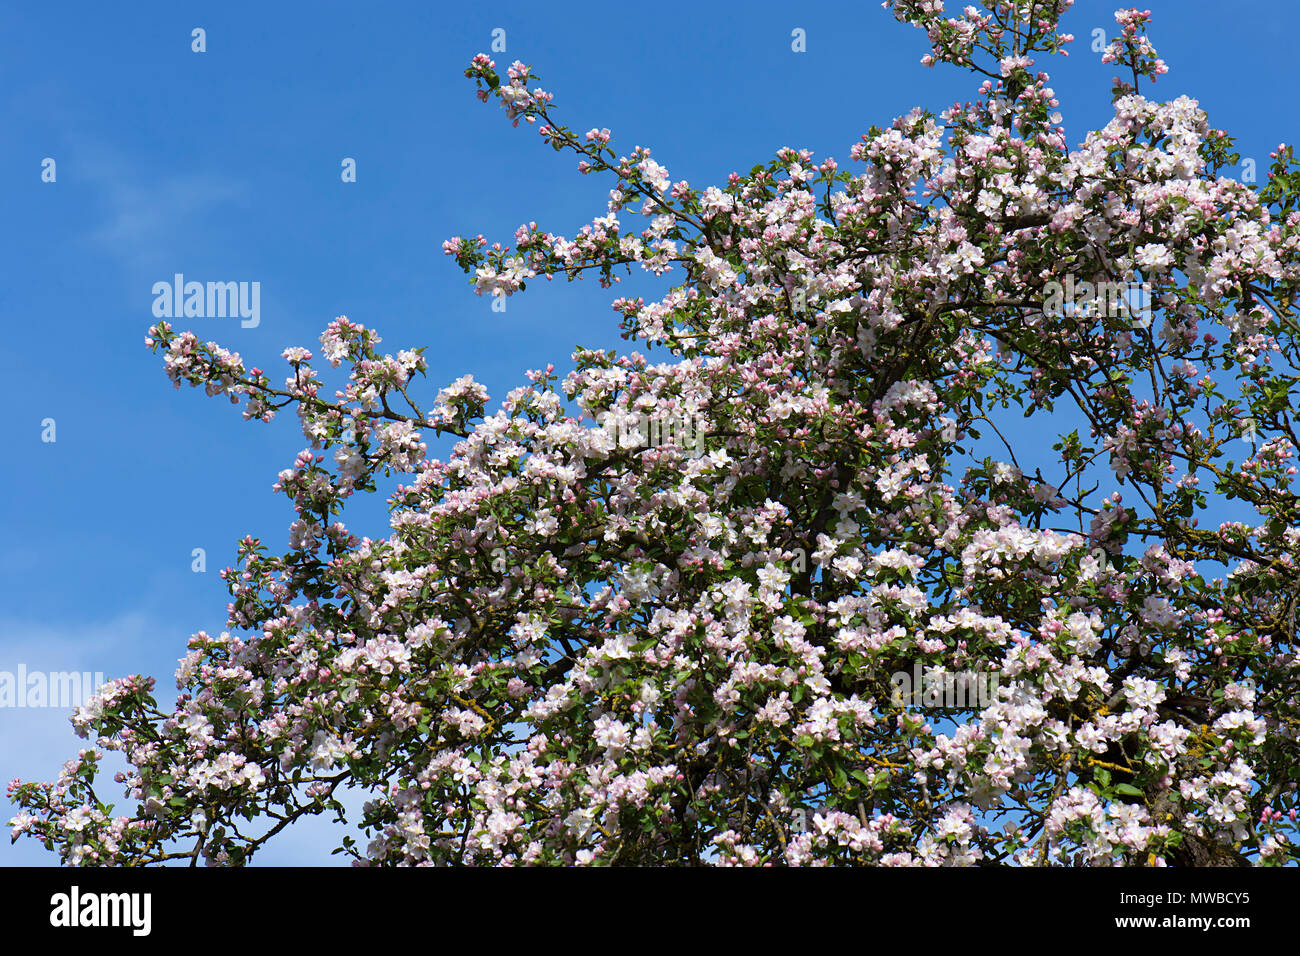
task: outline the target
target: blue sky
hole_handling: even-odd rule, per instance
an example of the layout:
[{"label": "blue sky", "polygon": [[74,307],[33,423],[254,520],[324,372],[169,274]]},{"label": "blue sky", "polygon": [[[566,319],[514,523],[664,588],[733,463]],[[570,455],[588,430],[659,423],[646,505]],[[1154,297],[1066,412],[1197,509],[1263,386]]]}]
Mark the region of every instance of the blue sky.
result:
[{"label": "blue sky", "polygon": [[[646,144],[673,175],[703,188],[793,145],[842,160],[862,133],[920,104],[936,111],[974,94],[979,79],[951,68],[921,68],[925,34],[895,22],[877,3],[592,5],[500,3],[487,8],[423,3],[151,3],[0,6],[0,111],[7,147],[0,152],[0,307],[7,322],[0,368],[11,408],[0,423],[6,465],[0,479],[0,667],[153,674],[164,697],[174,693],[172,672],[191,632],[222,629],[227,594],[217,571],[233,561],[235,541],[250,532],[283,549],[292,508],[270,485],[305,444],[292,414],[265,425],[245,422],[235,408],[192,389],[174,390],[142,339],[153,320],[151,286],[180,272],[199,281],[260,281],[261,321],[255,329],[222,317],[176,322],[224,345],[279,378],[287,345],[317,346],[320,330],[338,314],[379,329],[385,351],[428,345],[430,390],[470,371],[497,397],[552,360],[562,372],[574,345],[621,347],[609,292],[594,283],[533,284],[500,315],[473,294],[440,242],[462,232],[507,241],[522,221],[568,235],[603,211],[610,183],[576,174],[574,163],[475,98],[462,70],[504,28],[508,50],[493,59],[533,63],[563,122],[578,130],[608,126],[620,154]],[[1150,36],[1171,71],[1145,93],[1160,99],[1192,95],[1262,169],[1279,141],[1295,142],[1299,65],[1286,47],[1300,25],[1295,1],[1145,0],[1155,17]],[[1114,2],[1079,1],[1063,23],[1077,37],[1070,56],[1037,63],[1052,75],[1072,144],[1107,120],[1112,69],[1088,48],[1094,27],[1115,35]],[[50,780],[79,746],[62,711],[0,708],[0,776]],[[271,847],[264,862],[327,862],[322,827],[312,825]],[[384,504],[378,499],[351,506],[347,521],[358,534],[384,535]],[[0,865],[54,862],[44,849],[0,840]],[[192,549],[206,548],[207,573],[191,572]],[[356,159],[357,182],[339,179],[343,157]],[[207,52],[191,52],[191,30],[205,29]],[[807,31],[807,53],[790,50],[794,28]],[[44,158],[57,161],[57,181],[41,182]],[[651,294],[662,286],[640,279],[623,290]],[[56,421],[57,442],[40,441],[46,418]]]}]

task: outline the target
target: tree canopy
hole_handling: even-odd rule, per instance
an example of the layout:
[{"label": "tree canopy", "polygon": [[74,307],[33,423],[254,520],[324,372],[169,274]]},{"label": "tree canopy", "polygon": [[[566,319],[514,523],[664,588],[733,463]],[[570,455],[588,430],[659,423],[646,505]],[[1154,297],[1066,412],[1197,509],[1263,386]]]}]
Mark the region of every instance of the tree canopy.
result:
[{"label": "tree canopy", "polygon": [[[922,62],[970,71],[974,96],[937,114],[918,108],[851,146],[849,169],[792,147],[715,188],[675,181],[644,147],[619,156],[605,128],[581,134],[562,125],[531,67],[476,57],[467,71],[480,96],[613,185],[605,210],[569,238],[528,222],[506,244],[459,236],[443,246],[482,295],[513,296],[537,278],[596,276],[607,288],[635,266],[676,283],[657,301],[620,297],[613,304],[633,352],[577,349],[569,375],[539,369],[495,407],[471,375],[426,392],[422,348],[382,354],[375,330],[340,317],[321,336],[320,357],[349,376],[332,398],[308,349],[288,348],[282,383],[224,348],[161,322],[148,332],[172,379],[227,396],[255,420],[292,408],[311,444],[275,484],[297,510],[284,555],[248,536],[229,572],[229,632],[191,638],[174,710],[160,709],[148,678],[114,680],[73,721],[93,741],[52,784],[14,784],[15,828],[79,865],[192,861],[239,865],[300,816],[343,812],[342,787],[371,795],[342,853],[366,864],[1279,865],[1295,860],[1299,715],[1295,624],[1300,507],[1295,491],[1300,182],[1290,147],[1278,147],[1264,184],[1238,182],[1233,141],[1187,96],[1162,104],[1141,91],[1166,70],[1146,35],[1149,13],[1124,9],[1104,61],[1117,64],[1112,119],[1071,150],[1041,60],[1073,40],[1057,26],[1070,0],[991,0],[952,14],[931,0],[889,0],[894,17],[926,30],[933,50]],[[399,473],[387,539],[357,539],[341,521],[345,499]],[[956,699],[900,693],[917,676],[928,688],[988,677],[993,692]],[[96,781],[103,750],[125,755],[121,809]],[[446,461],[428,459],[426,438],[458,438]]]}]

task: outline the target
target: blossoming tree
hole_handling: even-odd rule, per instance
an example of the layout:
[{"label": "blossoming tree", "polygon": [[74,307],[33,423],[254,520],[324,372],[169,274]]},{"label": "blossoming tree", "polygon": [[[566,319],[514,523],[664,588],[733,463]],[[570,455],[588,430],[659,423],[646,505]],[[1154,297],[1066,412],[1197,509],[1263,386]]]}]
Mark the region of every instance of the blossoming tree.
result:
[{"label": "blossoming tree", "polygon": [[[149,678],[113,681],[73,721],[93,741],[52,784],[13,784],[14,826],[74,863],[241,862],[305,814],[345,813],[341,788],[363,788],[371,798],[341,852],[370,864],[1282,864],[1296,859],[1298,677],[1293,609],[1300,584],[1300,507],[1293,489],[1300,334],[1293,306],[1300,275],[1300,180],[1289,148],[1279,148],[1262,187],[1226,177],[1241,157],[1190,98],[1156,103],[1138,89],[1166,70],[1145,35],[1149,13],[1119,11],[1112,121],[1071,151],[1039,56],[1066,52],[1057,21],[1071,0],[989,0],[950,16],[936,0],[892,0],[884,6],[929,33],[927,65],[952,64],[984,77],[974,99],[935,116],[918,108],[852,146],[853,173],[794,148],[715,189],[673,180],[644,147],[618,157],[605,129],[578,134],[559,124],[530,67],[476,57],[465,75],[586,173],[613,179],[606,211],[571,238],[521,225],[511,246],[457,237],[444,245],[482,294],[512,296],[530,280],[595,272],[606,287],[633,265],[680,280],[657,302],[617,298],[624,333],[654,355],[579,349],[571,375],[538,370],[495,409],[471,376],[426,394],[421,349],[381,353],[375,331],[340,317],[321,335],[322,357],[351,376],[330,398],[306,349],[289,349],[283,385],[223,348],[160,322],[148,335],[172,378],[242,402],[250,419],[294,408],[311,443],[275,484],[297,510],[286,555],[247,537],[229,573],[229,633],[192,637],[174,711],[159,709]],[[935,711],[895,695],[891,676],[921,666],[927,675],[996,674],[993,700]],[[396,472],[407,476],[393,497],[390,537],[358,540],[339,519],[345,499]],[[1151,296],[1142,316],[1084,293],[1067,307],[1047,307],[1050,285],[1144,284]],[[644,441],[645,419],[701,422],[701,448]],[[123,752],[127,804],[117,809],[96,777],[104,749]],[[1244,519],[1202,529],[1196,517],[1231,502]],[[448,461],[427,460],[426,437],[458,436]]]}]

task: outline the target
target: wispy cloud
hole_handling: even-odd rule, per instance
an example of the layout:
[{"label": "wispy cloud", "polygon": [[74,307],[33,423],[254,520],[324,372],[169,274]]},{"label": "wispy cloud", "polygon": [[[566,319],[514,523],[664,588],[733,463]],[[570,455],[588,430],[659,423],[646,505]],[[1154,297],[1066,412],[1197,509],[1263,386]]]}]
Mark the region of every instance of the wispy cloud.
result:
[{"label": "wispy cloud", "polygon": [[92,234],[92,239],[103,244],[133,267],[153,268],[174,252],[178,238],[186,231],[193,231],[193,217],[215,206],[243,195],[243,187],[232,181],[212,174],[192,174],[173,177],[145,186],[122,182],[108,183],[107,196],[110,213],[108,221]]},{"label": "wispy cloud", "polygon": [[[150,633],[156,633],[156,623],[143,613],[133,611],[105,620],[54,622],[6,617],[0,619],[0,670],[16,673],[20,664],[30,672],[102,672],[107,679],[123,676],[121,662],[148,655]],[[77,736],[70,723],[71,709],[63,708],[0,707],[0,774],[6,783],[16,778],[26,781],[55,779],[62,764],[91,743]],[[57,863],[57,858],[26,837],[11,847],[6,827],[0,841],[0,865],[37,865]],[[102,795],[111,800],[109,793],[118,786],[110,778],[123,765],[118,755],[109,755],[103,766],[108,781]],[[0,824],[8,821],[16,810],[6,799],[0,802]],[[160,677],[158,689],[164,697],[170,689]]]},{"label": "wispy cloud", "polygon": [[[0,617],[0,670],[14,673],[20,663],[30,671],[102,671],[108,680],[134,672],[151,674],[157,678],[156,696],[164,710],[174,703],[174,661],[158,648],[159,623],[147,614],[135,611],[102,621],[56,623]],[[77,736],[70,723],[71,709],[0,707],[0,775],[4,780],[49,781],[56,778],[62,765],[92,743]],[[342,865],[346,858],[329,854],[346,832],[363,841],[360,829],[335,823],[329,813],[304,819],[279,835],[253,860],[255,865]],[[6,826],[0,833],[0,866],[57,866],[58,857],[27,836],[11,846]],[[105,753],[97,791],[100,797],[125,809],[135,806],[112,776],[127,765],[119,753]],[[360,790],[342,790],[338,794],[353,822],[361,817],[361,807],[372,796]],[[16,807],[0,799],[0,826],[16,814]],[[139,662],[123,671],[124,661]]]},{"label": "wispy cloud", "polygon": [[152,176],[147,163],[133,161],[114,148],[101,142],[81,141],[76,146],[84,176],[101,189],[106,215],[102,224],[92,230],[88,237],[91,242],[102,246],[129,266],[140,270],[155,270],[174,262],[178,246],[200,234],[196,227],[197,219],[227,203],[241,199],[246,193],[245,184],[221,172],[197,171]]}]

